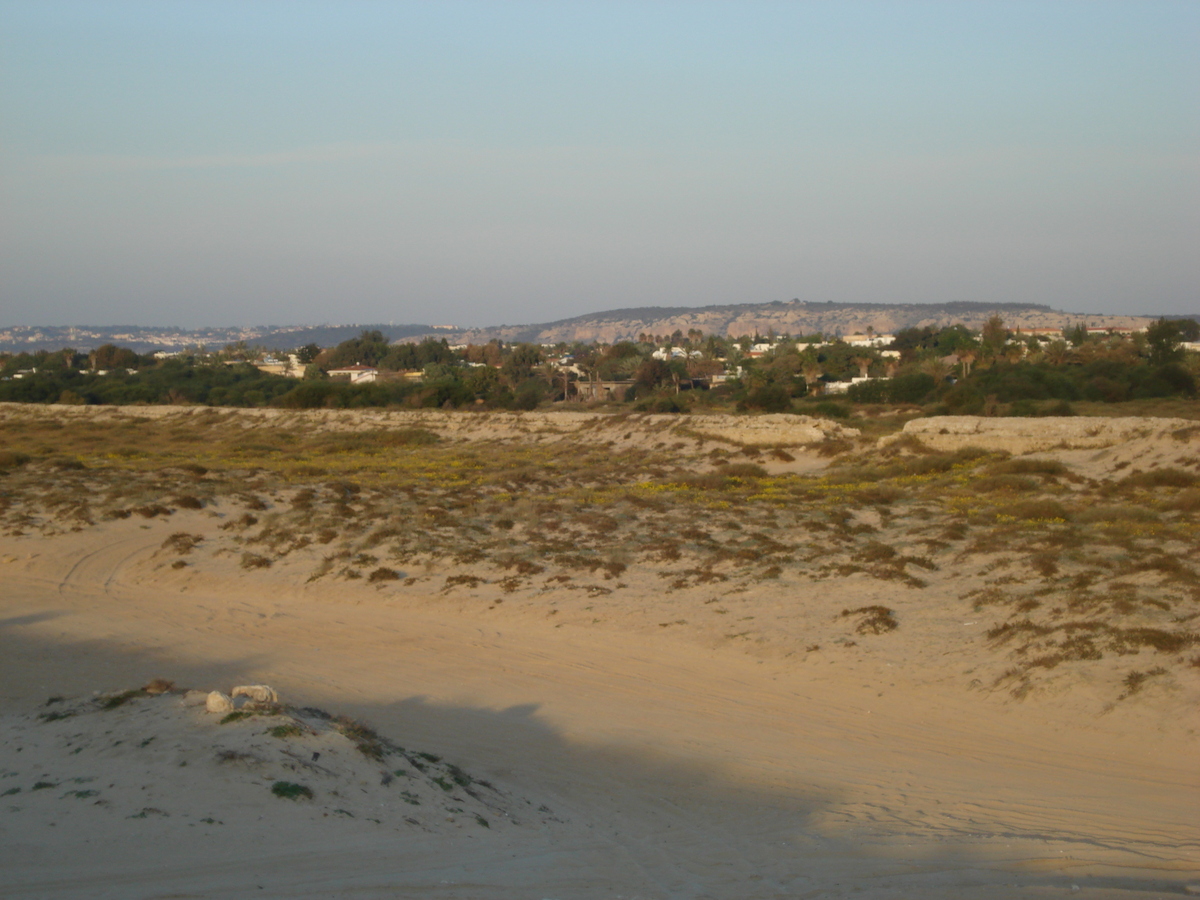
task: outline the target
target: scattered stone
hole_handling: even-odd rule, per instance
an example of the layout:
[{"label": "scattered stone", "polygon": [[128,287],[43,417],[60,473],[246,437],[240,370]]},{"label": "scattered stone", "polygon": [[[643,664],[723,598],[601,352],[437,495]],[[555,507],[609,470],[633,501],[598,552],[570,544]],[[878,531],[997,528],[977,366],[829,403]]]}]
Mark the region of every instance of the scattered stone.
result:
[{"label": "scattered stone", "polygon": [[225,713],[233,711],[233,704],[230,697],[219,691],[211,691],[206,698],[206,711],[210,713]]},{"label": "scattered stone", "polygon": [[268,685],[259,684],[257,685],[243,685],[234,687],[231,696],[233,699],[243,695],[254,701],[264,703],[279,703],[279,698],[277,692]]},{"label": "scattered stone", "polygon": [[170,692],[174,687],[174,682],[170,680],[161,678],[155,678],[145,685],[142,690],[151,695],[157,695]]}]

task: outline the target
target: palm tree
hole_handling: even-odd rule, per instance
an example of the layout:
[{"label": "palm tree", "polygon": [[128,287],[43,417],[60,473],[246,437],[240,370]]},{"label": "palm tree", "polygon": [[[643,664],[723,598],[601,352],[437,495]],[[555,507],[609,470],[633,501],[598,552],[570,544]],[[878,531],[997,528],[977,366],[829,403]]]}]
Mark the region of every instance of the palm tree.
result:
[{"label": "palm tree", "polygon": [[939,358],[935,357],[931,357],[921,362],[920,367],[922,371],[940,381],[944,380],[949,372],[947,365]]},{"label": "palm tree", "polygon": [[1067,343],[1061,340],[1056,340],[1047,345],[1043,351],[1044,357],[1052,366],[1061,366],[1066,362],[1070,355],[1070,349]]},{"label": "palm tree", "polygon": [[976,351],[971,350],[964,350],[959,352],[958,356],[963,368],[963,377],[966,378],[970,373],[971,367],[977,357]]},{"label": "palm tree", "polygon": [[823,374],[823,370],[819,363],[814,360],[809,360],[804,362],[801,370],[809,389],[815,393],[814,386],[818,385]]}]

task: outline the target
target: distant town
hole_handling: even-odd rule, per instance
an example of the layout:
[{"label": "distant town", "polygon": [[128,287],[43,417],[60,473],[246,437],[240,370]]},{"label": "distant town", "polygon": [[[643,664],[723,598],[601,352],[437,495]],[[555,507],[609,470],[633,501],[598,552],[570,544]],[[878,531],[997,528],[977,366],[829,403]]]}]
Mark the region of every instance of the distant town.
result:
[{"label": "distant town", "polygon": [[[908,404],[956,414],[1068,414],[1069,404],[1196,396],[1200,373],[1200,322],[1192,318],[1108,317],[1117,321],[1044,324],[1053,313],[1040,308],[993,309],[982,323],[955,321],[952,312],[979,314],[979,309],[908,311],[910,324],[884,332],[873,324],[845,333],[840,325],[902,321],[904,309],[820,308],[811,318],[837,322],[834,330],[775,329],[804,311],[792,306],[708,309],[688,317],[658,309],[617,311],[604,324],[599,317],[526,329],[525,340],[508,340],[447,325],[349,326],[185,330],[120,328],[6,329],[0,337],[11,342],[0,354],[0,400],[39,403],[98,404],[162,403],[299,408],[387,406],[531,410],[550,403],[630,404],[636,411],[672,413],[722,407],[767,412],[809,411],[838,416],[851,415],[851,404]],[[702,319],[724,323],[715,333],[693,324],[664,331],[654,327]],[[596,336],[616,320],[622,330],[615,341]],[[575,339],[537,340],[566,331]],[[729,324],[755,326],[737,334]]]}]

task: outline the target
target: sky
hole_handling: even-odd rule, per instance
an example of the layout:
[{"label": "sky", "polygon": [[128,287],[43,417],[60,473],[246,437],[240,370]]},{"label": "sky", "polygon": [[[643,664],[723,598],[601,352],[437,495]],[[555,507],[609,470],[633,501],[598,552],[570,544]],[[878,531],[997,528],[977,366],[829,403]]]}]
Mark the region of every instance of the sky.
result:
[{"label": "sky", "polygon": [[0,325],[122,324],[200,326],[389,322],[479,326],[543,322],[626,306],[687,306],[791,300],[882,303],[1031,302],[1079,313],[1200,314],[1200,2],[1019,2],[832,2],[598,2],[285,0],[68,2],[0,0]]}]

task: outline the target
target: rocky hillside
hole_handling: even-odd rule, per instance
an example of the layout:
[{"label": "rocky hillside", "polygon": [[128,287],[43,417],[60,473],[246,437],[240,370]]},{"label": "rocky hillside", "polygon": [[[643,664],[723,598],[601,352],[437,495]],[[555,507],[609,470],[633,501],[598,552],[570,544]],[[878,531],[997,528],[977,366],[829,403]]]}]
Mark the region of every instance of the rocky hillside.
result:
[{"label": "rocky hillside", "polygon": [[467,329],[449,336],[454,343],[485,343],[493,339],[545,343],[565,341],[615,341],[636,339],[640,333],[669,335],[678,330],[685,334],[692,328],[710,334],[734,336],[775,333],[806,334],[819,331],[828,334],[864,333],[869,327],[882,334],[908,327],[943,327],[957,323],[977,328],[993,315],[1000,315],[1010,327],[1033,328],[1057,328],[1081,322],[1100,327],[1142,327],[1155,320],[1149,316],[1086,315],[1059,311],[1040,305],[971,303],[933,304],[868,304],[814,303],[797,301],[686,308],[644,307],[596,313],[544,324]]}]

